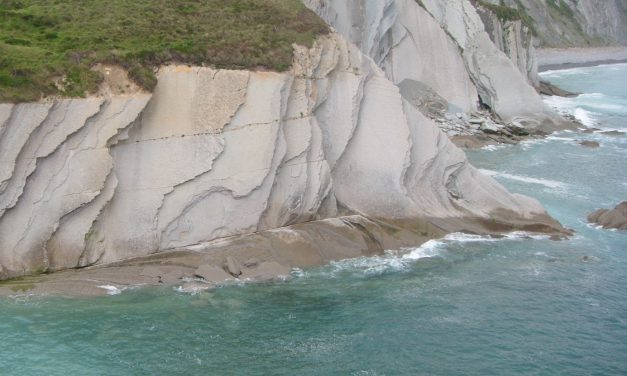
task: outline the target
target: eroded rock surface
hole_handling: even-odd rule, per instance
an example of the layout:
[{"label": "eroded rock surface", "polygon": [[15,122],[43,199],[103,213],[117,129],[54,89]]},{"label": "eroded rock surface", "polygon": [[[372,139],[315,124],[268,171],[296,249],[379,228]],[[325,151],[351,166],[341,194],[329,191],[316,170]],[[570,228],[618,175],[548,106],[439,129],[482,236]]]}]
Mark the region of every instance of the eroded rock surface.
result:
[{"label": "eroded rock surface", "polygon": [[[364,0],[348,2],[337,0],[304,0],[306,4],[334,27],[350,41],[355,43],[381,66],[389,78],[396,83],[411,79],[429,86],[450,103],[454,112],[469,112],[477,109],[479,95],[484,104],[489,106],[505,123],[523,118],[539,123],[558,122],[555,115],[545,108],[540,97],[528,81],[535,82],[537,67],[533,61],[528,63],[528,54],[533,54],[531,45],[523,55],[522,49],[510,58],[492,42],[474,6],[467,0],[421,0],[420,4],[413,0]],[[524,65],[524,69],[519,70],[518,65]]]},{"label": "eroded rock surface", "polygon": [[217,70],[203,67],[169,66],[161,69],[155,93],[0,106],[0,273],[6,278],[37,272],[104,264],[233,236],[280,228],[299,223],[351,214],[387,221],[412,221],[427,219],[446,231],[475,230],[472,222],[503,223],[498,231],[526,228],[562,232],[561,226],[550,218],[537,201],[510,193],[492,179],[479,173],[431,120],[422,115],[372,61],[336,33],[318,40],[312,48],[297,47],[292,72],[282,73]]}]

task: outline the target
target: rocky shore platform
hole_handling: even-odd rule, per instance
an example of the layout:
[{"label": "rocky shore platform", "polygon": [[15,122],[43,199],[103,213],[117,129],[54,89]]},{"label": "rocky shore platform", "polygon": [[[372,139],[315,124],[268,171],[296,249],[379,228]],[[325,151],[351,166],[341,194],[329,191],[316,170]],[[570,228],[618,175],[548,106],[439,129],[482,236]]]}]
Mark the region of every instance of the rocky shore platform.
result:
[{"label": "rocky shore platform", "polygon": [[516,231],[549,234],[556,240],[569,236],[570,232],[545,213],[539,213],[534,218],[520,219],[516,214],[503,211],[492,215],[490,219],[480,218],[464,218],[381,221],[354,215],[315,221],[246,235],[231,237],[105,265],[17,278],[0,282],[0,296],[46,295],[57,296],[93,296],[116,295],[128,289],[163,286],[170,287],[182,293],[195,293],[231,284],[251,282],[265,282],[289,279],[295,268],[305,268],[323,265],[332,261],[381,254],[386,250],[410,250],[431,239],[443,237],[446,233],[463,232],[501,237],[505,233]]}]

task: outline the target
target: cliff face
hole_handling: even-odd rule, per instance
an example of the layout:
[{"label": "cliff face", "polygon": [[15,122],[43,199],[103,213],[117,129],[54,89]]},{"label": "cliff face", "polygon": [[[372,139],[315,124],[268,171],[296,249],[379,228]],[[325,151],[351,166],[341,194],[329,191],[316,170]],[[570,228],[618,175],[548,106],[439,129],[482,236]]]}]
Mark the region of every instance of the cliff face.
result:
[{"label": "cliff face", "polygon": [[484,2],[519,9],[531,19],[538,41],[542,47],[576,47],[621,44],[627,44],[627,3],[623,0],[484,0]]},{"label": "cliff face", "polygon": [[509,224],[511,228],[560,228],[535,200],[511,194],[492,179],[478,173],[440,130],[400,96],[398,89],[373,62],[336,34],[320,39],[312,49],[297,48],[291,73],[235,71],[195,67],[170,66],[162,68],[154,94],[119,95],[0,106],[0,277],[4,278],[37,272],[106,263],[238,234],[245,234],[349,213],[390,221],[410,221],[421,217],[448,229],[464,229],[464,219]]},{"label": "cliff face", "polygon": [[493,11],[485,7],[479,5],[476,10],[484,24],[486,30],[495,46],[509,57],[523,76],[527,78],[528,82],[535,87],[539,86],[538,63],[534,44],[535,40],[532,30],[521,19],[512,20],[502,19]]},{"label": "cliff face", "polygon": [[[357,44],[364,53],[370,55],[382,68],[388,77],[397,84],[407,80],[423,83],[447,100],[452,106],[467,111],[476,109],[480,98],[483,103],[487,105],[505,122],[524,119],[533,122],[550,122],[553,116],[544,106],[540,98],[531,85],[536,80],[534,63],[527,58],[533,53],[531,44],[519,36],[523,29],[514,26],[501,50],[494,44],[485,30],[484,25],[475,8],[468,0],[422,0],[418,2],[412,0],[362,0],[349,2],[337,0],[305,0],[305,4],[316,12],[349,40]],[[511,60],[502,50],[510,50]]]}]

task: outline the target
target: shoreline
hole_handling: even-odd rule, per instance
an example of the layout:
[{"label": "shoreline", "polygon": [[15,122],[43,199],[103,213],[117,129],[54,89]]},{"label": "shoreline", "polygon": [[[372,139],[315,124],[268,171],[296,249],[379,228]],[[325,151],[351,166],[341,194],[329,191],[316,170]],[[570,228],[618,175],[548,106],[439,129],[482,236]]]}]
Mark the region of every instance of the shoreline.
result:
[{"label": "shoreline", "polygon": [[442,238],[451,233],[461,232],[500,238],[511,232],[523,232],[530,235],[538,234],[545,235],[553,240],[561,240],[573,234],[545,213],[528,218],[522,218],[507,212],[495,212],[490,220],[483,218],[431,218],[383,221],[356,215],[321,220],[245,235],[231,237],[114,263],[83,268],[52,271],[47,274],[20,277],[0,282],[0,297],[23,296],[47,296],[82,297],[116,295],[126,290],[147,287],[169,287],[184,293],[196,293],[231,284],[268,282],[289,279],[294,268],[306,268],[326,265],[333,261],[380,255],[387,249],[409,250],[420,246],[429,240]]},{"label": "shoreline", "polygon": [[561,70],[582,67],[589,67],[601,65],[627,63],[627,46],[612,46],[614,47],[558,48],[537,49],[538,71],[540,73],[552,70]]}]

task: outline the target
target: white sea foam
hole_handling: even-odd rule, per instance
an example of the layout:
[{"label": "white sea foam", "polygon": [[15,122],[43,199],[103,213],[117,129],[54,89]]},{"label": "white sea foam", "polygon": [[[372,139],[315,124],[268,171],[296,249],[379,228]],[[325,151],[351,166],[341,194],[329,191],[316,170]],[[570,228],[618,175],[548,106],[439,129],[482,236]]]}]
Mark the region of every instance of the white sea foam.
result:
[{"label": "white sea foam", "polygon": [[478,169],[478,171],[479,171],[485,175],[491,176],[495,176],[499,174],[497,171],[490,170],[486,169]]},{"label": "white sea foam", "polygon": [[127,288],[125,287],[119,287],[111,285],[98,285],[100,286],[95,286],[97,287],[106,290],[108,295],[117,295],[119,294]]},{"label": "white sea foam", "polygon": [[584,67],[577,67],[565,69],[547,70],[539,73],[540,77],[546,80],[554,79],[572,75],[586,75],[601,70],[599,69],[616,71],[623,70],[627,65],[627,64],[623,63],[616,64],[602,64],[594,66]]},{"label": "white sea foam", "polygon": [[526,176],[503,173],[490,170],[483,169],[479,169],[479,171],[487,175],[495,177],[499,177],[511,180],[527,183],[540,185],[544,186],[548,188],[565,190],[567,188],[567,184],[557,181],[546,179],[535,178]]},{"label": "white sea foam", "polygon": [[505,148],[505,145],[487,145],[483,147],[480,149],[487,151],[495,151],[500,149]]},{"label": "white sea foam", "polygon": [[592,127],[596,125],[597,123],[592,112],[585,110],[582,108],[576,108],[573,112],[573,116],[583,124],[584,126],[588,127]]},{"label": "white sea foam", "polygon": [[504,241],[518,241],[528,239],[548,239],[547,235],[517,231],[498,236],[482,235],[459,233],[451,233],[442,238],[429,240],[418,247],[398,250],[388,250],[381,256],[362,257],[331,262],[327,267],[306,271],[299,269],[294,269],[291,275],[297,278],[306,278],[312,275],[321,275],[332,278],[337,277],[344,273],[356,273],[366,276],[379,275],[386,272],[401,272],[410,269],[413,264],[419,260],[424,259],[441,257],[445,258],[450,246],[468,243],[486,243]]}]

